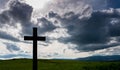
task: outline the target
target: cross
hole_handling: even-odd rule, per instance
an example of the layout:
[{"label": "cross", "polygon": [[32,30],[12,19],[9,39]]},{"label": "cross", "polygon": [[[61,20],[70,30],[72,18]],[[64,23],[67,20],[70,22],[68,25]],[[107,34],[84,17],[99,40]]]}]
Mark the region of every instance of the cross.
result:
[{"label": "cross", "polygon": [[37,41],[45,41],[46,39],[46,37],[41,37],[37,36],[37,28],[35,26],[33,29],[33,36],[24,36],[24,40],[32,40],[33,42],[33,70],[37,70],[38,66],[37,59]]}]

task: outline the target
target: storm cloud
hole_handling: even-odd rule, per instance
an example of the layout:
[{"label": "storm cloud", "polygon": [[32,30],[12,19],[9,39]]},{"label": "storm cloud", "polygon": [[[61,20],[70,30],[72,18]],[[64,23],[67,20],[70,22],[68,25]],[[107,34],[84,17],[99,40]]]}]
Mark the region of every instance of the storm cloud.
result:
[{"label": "storm cloud", "polygon": [[[31,13],[32,13],[32,7],[24,3],[22,3],[18,1],[10,1],[9,5],[8,6],[9,6],[8,10],[6,10],[1,13],[0,16],[1,19],[0,19],[1,24],[5,24],[6,23],[6,24],[10,24],[10,21],[12,25],[15,25],[16,22],[20,22],[23,23],[22,25],[25,25],[25,22],[27,22],[30,21],[31,18]],[[26,24],[27,24],[27,23]]]},{"label": "storm cloud", "polygon": [[[77,45],[78,48],[77,49],[85,51],[89,51],[102,49],[112,47],[115,45],[120,45],[116,43],[114,44],[112,43],[108,45],[108,44],[111,40],[111,37],[117,37],[120,35],[119,31],[120,31],[119,27],[119,22],[120,14],[119,9],[110,9],[95,11],[91,9],[93,8],[94,10],[94,6],[90,6],[91,3],[95,3],[97,1],[82,1],[82,0],[77,3],[79,1],[77,0],[74,2],[77,4],[81,4],[79,8],[77,5],[76,5],[71,2],[73,1],[69,1],[65,0],[67,1],[58,1],[59,4],[60,2],[60,7],[58,6],[56,6],[63,10],[62,15],[61,14],[57,9],[51,9],[54,11],[47,11],[49,12],[47,16],[37,18],[37,23],[32,22],[31,20],[33,9],[32,7],[25,3],[24,3],[17,1],[11,1],[9,4],[9,9],[4,11],[0,14],[0,18],[1,26],[3,26],[6,24],[10,25],[11,26],[15,26],[18,21],[21,25],[22,29],[21,35],[31,35],[32,33],[32,27],[36,26],[37,27],[38,27],[40,35],[42,33],[50,32],[58,28],[63,28],[67,29],[67,33],[71,36],[68,37],[61,38],[63,37],[56,39],[63,43],[71,43]],[[61,26],[56,26],[55,23],[56,25],[59,21]],[[6,36],[10,38],[9,39],[13,39],[14,38],[10,36]],[[3,37],[1,34],[2,38],[8,39]],[[109,0],[107,3],[108,6],[109,2]],[[56,2],[53,6],[57,4]],[[75,8],[73,10],[73,7],[77,7]],[[67,7],[62,7],[62,6],[66,6]],[[67,4],[65,3],[69,3],[69,5]],[[93,48],[90,47],[93,46]],[[66,10],[63,9],[68,9]],[[81,9],[82,11],[79,10]],[[54,20],[51,20],[52,19]]]},{"label": "storm cloud", "polygon": [[70,36],[71,37],[60,38],[59,41],[65,43],[72,43],[77,45],[76,49],[84,51],[91,51],[103,49],[107,48],[112,47],[118,46],[119,44],[118,42],[114,43],[107,44],[111,41],[111,37],[115,37],[116,38],[120,36],[120,31],[119,27],[120,23],[119,21],[120,17],[120,13],[119,10],[115,9],[107,9],[109,10],[93,11],[95,12],[91,13],[91,16],[87,17],[82,17],[82,18],[80,17],[85,15],[81,14],[83,15],[79,14],[75,14],[74,12],[70,12],[66,13],[61,17],[59,14],[55,13],[49,13],[49,17],[52,18],[56,18],[57,21],[61,22],[62,26],[68,30],[67,32]]},{"label": "storm cloud", "polygon": [[[107,49],[111,48],[111,50],[116,47],[120,45],[120,6],[119,4],[120,0],[115,1],[111,0],[61,0],[56,0],[47,4],[43,9],[39,10],[37,10],[28,3],[23,0],[9,0],[9,2],[6,4],[7,8],[1,10],[0,15],[0,38],[3,40],[10,40],[16,43],[20,46],[9,43],[4,43],[5,47],[6,48],[8,52],[12,53],[15,51],[21,52],[22,51],[28,52],[27,54],[29,55],[31,49],[27,47],[28,44],[32,44],[33,43],[23,42],[23,40],[24,36],[29,35],[31,36],[33,32],[32,31],[33,26],[38,28],[38,35],[42,36],[43,35],[47,37],[47,43],[46,45],[41,43],[40,45],[43,46],[47,46],[47,48],[45,47],[40,47],[38,48],[43,49],[44,53],[39,56],[45,56],[49,57],[58,56],[63,57],[69,54],[65,54],[68,53],[75,54],[75,58],[76,56],[79,57],[73,52],[77,50],[79,52],[85,52],[89,54],[89,52],[93,52],[105,49],[107,50]],[[23,54],[13,55],[15,54],[4,55],[0,56],[0,58],[6,58],[19,57],[19,55],[25,57]],[[66,52],[65,51],[65,50],[71,50]],[[64,54],[62,54],[61,50],[62,52],[63,50]],[[60,47],[61,51],[59,50],[58,50]],[[8,0],[4,0],[7,2]],[[105,53],[104,51],[102,54]],[[23,44],[20,43],[22,42]],[[29,50],[24,50],[27,49]]]},{"label": "storm cloud", "polygon": [[[39,33],[42,33],[40,34],[54,30],[56,27],[57,26],[53,25],[53,23],[44,17],[38,18],[37,19],[37,23],[31,21],[33,9],[31,5],[30,7],[28,4],[18,1],[14,0],[15,1],[10,1],[8,5],[9,7],[10,8],[6,9],[0,13],[0,27],[2,28],[6,26],[7,25],[9,25],[11,27],[16,27],[17,24],[20,24],[20,26],[22,29],[20,33],[21,37],[23,37],[25,35],[31,35],[32,33],[32,28],[34,27],[38,27]],[[15,40],[14,36],[8,36],[9,35],[8,34],[1,32],[1,38],[14,40],[13,39]],[[4,35],[8,35],[6,36]]]},{"label": "storm cloud", "polygon": [[[14,29],[19,22],[22,27],[23,28],[25,26],[29,25],[28,21],[29,23],[31,19],[32,7],[24,3],[22,3],[18,1],[10,1],[8,5],[9,7],[10,8],[6,9],[0,13],[0,25],[1,29],[5,27],[6,25],[10,27],[14,27]],[[0,34],[1,38],[12,40],[15,41],[13,40],[17,41],[16,40],[18,41],[19,39],[14,38],[14,36],[8,34],[8,32],[4,32],[6,31],[2,32],[1,31],[1,36]],[[8,29],[7,27],[6,29]]]}]

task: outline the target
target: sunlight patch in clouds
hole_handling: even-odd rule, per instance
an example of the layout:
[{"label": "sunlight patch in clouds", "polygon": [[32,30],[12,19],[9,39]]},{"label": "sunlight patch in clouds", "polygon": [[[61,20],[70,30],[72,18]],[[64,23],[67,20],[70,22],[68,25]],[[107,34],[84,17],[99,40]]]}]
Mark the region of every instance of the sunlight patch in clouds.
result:
[{"label": "sunlight patch in clouds", "polygon": [[44,8],[45,4],[46,4],[51,0],[33,0],[35,1],[31,0],[24,0],[35,9],[40,9]]}]

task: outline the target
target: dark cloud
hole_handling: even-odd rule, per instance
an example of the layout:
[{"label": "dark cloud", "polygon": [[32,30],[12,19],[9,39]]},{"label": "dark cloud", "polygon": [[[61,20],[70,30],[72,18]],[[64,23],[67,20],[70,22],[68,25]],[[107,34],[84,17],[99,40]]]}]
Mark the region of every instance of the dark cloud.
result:
[{"label": "dark cloud", "polygon": [[[91,5],[93,9],[96,10],[102,10],[112,8],[117,9],[115,8],[120,8],[120,4],[119,6],[120,2],[120,0],[115,0],[117,1],[113,0],[85,0],[82,2],[84,2],[90,5],[90,7]],[[78,0],[78,1],[79,1],[80,0]]]},{"label": "dark cloud", "polygon": [[[32,35],[32,28],[34,27],[38,27],[38,30],[40,34],[42,34],[46,32],[49,32],[55,29],[57,27],[53,24],[54,23],[50,21],[44,17],[38,18],[37,22],[38,21],[36,24],[33,22],[31,22],[31,17],[33,10],[33,8],[27,4],[23,3],[24,2],[14,1],[10,1],[9,4],[9,9],[6,10],[1,13],[0,14],[0,27],[4,27],[5,23],[6,24],[13,27],[14,26],[16,26],[17,22],[19,22],[22,28],[22,31],[20,35],[23,37],[25,35]],[[3,35],[6,34],[5,32],[0,34],[1,38],[7,39],[11,40],[10,39],[14,41],[14,35],[13,37],[11,36],[6,35],[8,36]],[[39,25],[40,24],[42,25]]]},{"label": "dark cloud", "polygon": [[8,17],[9,13],[8,11],[5,11],[1,13],[0,16],[0,23],[1,27],[3,26],[1,24],[6,24],[10,22],[10,18],[9,15]]},{"label": "dark cloud", "polygon": [[[13,26],[11,27],[15,26],[14,27],[18,24],[16,23],[19,22],[21,24],[23,30],[24,29],[25,29],[25,27],[33,26],[32,25],[31,21],[30,23],[32,11],[33,10],[32,7],[24,3],[22,3],[18,1],[10,1],[9,4],[9,9],[6,10],[0,13],[0,27],[4,27],[5,24],[9,25],[10,27]],[[1,38],[12,40],[15,41],[13,40],[17,41],[16,40],[18,41],[18,39],[15,39],[14,36],[10,36],[6,33],[4,32],[5,33],[1,32],[0,37],[1,35]],[[24,30],[21,31],[26,31],[26,32],[28,31]]]},{"label": "dark cloud", "polygon": [[107,4],[109,5],[106,5],[110,8],[120,8],[120,4],[119,6],[120,3],[120,0],[115,0],[117,1],[113,0],[107,0]]},{"label": "dark cloud", "polygon": [[[55,29],[56,28],[51,21],[50,21],[44,17],[40,18],[37,19],[38,23],[37,21],[37,24],[35,24],[32,22],[31,21],[31,16],[33,11],[32,7],[24,3],[16,2],[12,2],[10,5],[10,9],[11,9],[10,13],[14,19],[15,20],[17,20],[21,22],[22,28],[22,32],[23,34],[27,34],[31,35],[32,33],[32,28],[34,27],[38,27],[39,33],[43,33],[51,31]],[[39,25],[41,22],[42,24],[39,26]]]},{"label": "dark cloud", "polygon": [[27,25],[28,23],[26,22],[29,22],[31,18],[32,8],[32,7],[24,3],[22,3],[18,1],[12,1],[11,3],[10,1],[9,8],[10,9],[3,11],[0,15],[0,22],[1,24],[5,24],[5,23],[10,25],[11,22],[12,26],[14,26],[16,22],[21,22],[22,25]]},{"label": "dark cloud", "polygon": [[21,23],[23,23],[24,26],[26,21],[27,22],[30,21],[31,17],[31,12],[32,14],[33,8],[32,7],[24,3],[22,3],[18,1],[13,1],[15,2],[12,2],[8,5],[10,5],[10,11],[9,9],[10,14],[14,19],[15,20],[21,21]]},{"label": "dark cloud", "polygon": [[120,0],[77,0],[73,1],[69,0],[71,1],[67,0],[68,2],[73,3],[80,2],[80,1],[85,3],[86,4],[90,4],[88,5],[92,6],[93,10],[102,10],[112,8],[117,9],[115,8],[120,8],[120,4],[119,6],[120,2]]},{"label": "dark cloud", "polygon": [[112,24],[109,24],[109,29],[110,31],[109,32],[110,36],[115,37],[119,36],[118,37],[120,36],[120,20],[119,22],[120,19],[116,18],[115,18],[111,20],[114,20],[110,23]]},{"label": "dark cloud", "polygon": [[37,24],[33,24],[32,22],[27,22],[30,24],[26,26],[23,26],[22,32],[23,34],[21,35],[32,35],[33,33],[32,34],[33,29],[32,31],[33,27],[37,27],[38,29],[38,34],[41,35],[47,32],[50,32],[57,28],[54,24],[54,23],[50,21],[46,18],[44,17],[39,18],[37,20]]},{"label": "dark cloud", "polygon": [[0,38],[10,40],[14,41],[18,41],[20,40],[7,33],[2,31],[0,31]]},{"label": "dark cloud", "polygon": [[117,46],[120,45],[120,43],[113,43],[109,44],[92,44],[80,45],[78,45],[83,47],[76,47],[77,50],[84,51],[93,51],[97,50],[104,49]]},{"label": "dark cloud", "polygon": [[0,55],[0,58],[4,59],[8,59],[17,57],[26,58],[30,58],[30,56],[25,54],[9,54],[5,55]]},{"label": "dark cloud", "polygon": [[6,46],[7,50],[11,51],[9,52],[19,51],[20,49],[20,48],[13,44],[9,43],[4,43]]},{"label": "dark cloud", "polygon": [[39,32],[42,33],[52,31],[57,27],[53,24],[54,23],[50,21],[44,17],[38,19],[38,24],[41,23],[42,24],[39,28]]},{"label": "dark cloud", "polygon": [[96,50],[103,49],[116,46],[120,44],[118,42],[116,43],[112,43],[108,45],[108,43],[112,40],[109,38],[113,37],[117,37],[120,36],[120,28],[119,30],[120,26],[119,27],[120,23],[120,22],[113,22],[117,20],[113,20],[115,19],[120,19],[120,12],[118,10],[112,9],[111,10],[109,9],[110,10],[95,11],[92,13],[90,17],[84,18],[80,18],[81,16],[85,16],[80,14],[75,14],[74,12],[70,12],[66,13],[61,17],[59,16],[58,18],[58,14],[52,12],[52,15],[51,13],[50,17],[55,18],[59,21],[60,21],[63,26],[64,29],[65,27],[68,31],[67,32],[70,36],[71,37],[66,37],[58,39],[60,40],[60,42],[68,43],[72,43],[77,45],[77,48],[75,49],[86,51],[92,51]]},{"label": "dark cloud", "polygon": [[49,18],[57,17],[58,15],[58,14],[52,11],[51,10],[48,14]]},{"label": "dark cloud", "polygon": [[[67,33],[71,36],[69,37],[59,38],[58,40],[65,43],[70,43],[75,44],[78,46],[77,50],[90,51],[97,50],[111,47],[119,45],[120,44],[114,43],[116,44],[107,44],[112,40],[109,38],[113,37],[117,37],[120,36],[120,25],[119,27],[120,21],[118,21],[120,18],[120,14],[118,10],[116,9],[103,10],[99,11],[93,11],[91,14],[91,7],[88,5],[81,5],[83,3],[77,3],[78,1],[88,3],[86,4],[96,3],[94,2],[96,1],[92,0],[93,2],[86,1],[82,0],[75,0],[76,6],[74,3],[73,5],[73,0],[68,1],[69,0],[67,0],[64,2],[61,1],[61,3],[64,3],[60,5],[61,9],[61,10],[66,9],[67,9],[68,6],[68,10],[63,12],[59,12],[59,14],[53,11],[56,11],[54,10],[49,12],[48,15],[49,16],[42,17],[37,19],[37,23],[31,22],[31,17],[33,10],[34,9],[30,6],[24,3],[22,3],[18,1],[14,1],[10,2],[9,7],[9,9],[4,11],[0,14],[0,26],[3,27],[5,23],[11,26],[15,26],[16,24],[16,22],[20,22],[22,27],[21,37],[22,35],[22,37],[27,34],[28,35],[32,35],[32,28],[34,27],[38,27],[39,34],[43,34],[47,32],[51,32],[57,28],[58,27],[54,24],[60,22],[62,26],[60,27],[67,29]],[[15,38],[11,36],[9,36],[5,33],[2,33],[0,36],[1,38],[15,40]],[[106,1],[100,1],[99,0],[100,4],[105,3],[105,6],[99,7],[101,8],[106,7],[103,9],[106,9],[107,3],[106,5]],[[55,21],[51,21],[51,20],[53,17]],[[82,12],[79,11],[79,9],[82,9]],[[80,4],[80,6],[78,9],[78,4]],[[111,7],[110,2],[109,4],[110,6],[108,7]],[[75,10],[74,7],[77,7]],[[69,6],[68,4],[69,1]],[[66,5],[66,7],[64,6]],[[72,6],[72,10],[71,8]],[[96,8],[98,8],[97,6]],[[60,14],[62,13],[62,15]],[[80,12],[77,12],[78,11]],[[5,36],[6,35],[8,36]]]}]

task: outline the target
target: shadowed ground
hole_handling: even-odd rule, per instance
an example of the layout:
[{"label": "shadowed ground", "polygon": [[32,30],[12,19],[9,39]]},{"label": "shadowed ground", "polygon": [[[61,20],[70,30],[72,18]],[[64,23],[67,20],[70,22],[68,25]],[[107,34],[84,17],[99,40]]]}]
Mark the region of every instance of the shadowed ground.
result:
[{"label": "shadowed ground", "polygon": [[[85,61],[70,60],[39,60],[38,63],[38,68],[39,66],[38,70],[120,70],[120,61],[103,62],[99,62]],[[0,70],[32,70],[32,60],[26,59],[18,59],[20,60],[16,59],[18,60],[10,60],[0,61]]]}]

